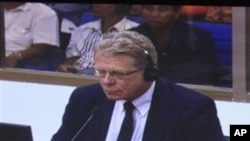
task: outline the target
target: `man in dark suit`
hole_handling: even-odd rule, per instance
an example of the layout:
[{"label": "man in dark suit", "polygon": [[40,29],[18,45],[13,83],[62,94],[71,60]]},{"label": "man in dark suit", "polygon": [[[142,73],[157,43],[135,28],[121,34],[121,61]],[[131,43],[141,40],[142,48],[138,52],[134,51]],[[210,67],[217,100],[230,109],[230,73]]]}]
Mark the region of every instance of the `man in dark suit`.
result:
[{"label": "man in dark suit", "polygon": [[[95,84],[87,86],[76,88],[73,92],[67,105],[63,118],[62,124],[58,131],[52,136],[52,141],[118,141],[128,138],[125,141],[224,141],[223,136],[214,101],[207,97],[196,92],[170,82],[168,80],[158,77],[157,60],[157,55],[154,47],[150,40],[144,36],[136,32],[130,31],[124,31],[105,38],[96,45],[95,56],[95,70],[99,80],[99,84]],[[132,114],[127,111],[126,104],[130,103]],[[132,125],[126,130],[124,125]]]},{"label": "man in dark suit", "polygon": [[159,74],[165,77],[174,82],[181,83],[197,84],[208,85],[216,85],[218,81],[221,76],[221,69],[218,63],[217,58],[217,54],[213,39],[210,33],[197,27],[191,25],[179,18],[181,14],[181,6],[161,5],[143,5],[142,10],[142,16],[145,22],[139,26],[130,30],[136,31],[144,35],[150,39],[153,43],[156,48],[158,54],[158,58]]}]

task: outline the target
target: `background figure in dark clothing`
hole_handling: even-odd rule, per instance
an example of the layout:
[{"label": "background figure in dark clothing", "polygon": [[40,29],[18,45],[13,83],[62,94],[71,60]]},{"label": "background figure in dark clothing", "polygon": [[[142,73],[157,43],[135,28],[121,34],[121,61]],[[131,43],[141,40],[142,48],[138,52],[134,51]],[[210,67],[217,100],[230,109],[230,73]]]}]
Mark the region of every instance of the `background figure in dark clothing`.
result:
[{"label": "background figure in dark clothing", "polygon": [[219,75],[220,71],[216,56],[216,51],[215,46],[210,33],[199,28],[191,25],[179,19],[181,12],[181,6],[157,5],[144,5],[142,9],[142,15],[145,21],[145,23],[137,27],[130,29],[140,33],[148,37],[153,43],[156,48],[158,55],[158,60],[160,75],[165,76],[174,82],[183,83],[215,85]]}]

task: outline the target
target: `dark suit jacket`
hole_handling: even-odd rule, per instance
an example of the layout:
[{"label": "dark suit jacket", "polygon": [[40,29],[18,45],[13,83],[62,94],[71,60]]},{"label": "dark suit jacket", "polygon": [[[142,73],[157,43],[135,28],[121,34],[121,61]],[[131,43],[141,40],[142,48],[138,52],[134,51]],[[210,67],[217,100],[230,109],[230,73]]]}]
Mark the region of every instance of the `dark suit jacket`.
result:
[{"label": "dark suit jacket", "polygon": [[[220,124],[217,115],[217,113],[214,101],[207,97],[185,88],[171,83],[164,79],[159,79],[156,83],[156,87],[154,91],[152,102],[147,120],[143,137],[143,141],[223,141],[223,136]],[[90,86],[77,88],[73,93],[70,99],[63,117],[63,121],[62,125],[58,131],[53,137],[52,141],[69,141],[86,121],[91,114],[91,110],[95,107],[99,107],[98,111],[96,112],[91,120],[78,136],[76,140],[87,141],[105,141],[106,136],[114,104],[114,101],[111,101],[106,98],[99,84],[95,84]]]},{"label": "dark suit jacket", "polygon": [[[165,76],[170,80],[174,82],[183,83],[199,84],[212,85],[216,85],[218,81],[222,71],[218,63],[217,58],[217,54],[214,42],[210,33],[197,27],[188,24],[180,20],[174,22],[172,27],[166,38],[167,44],[163,47],[159,47],[159,44],[157,38],[152,31],[150,26],[146,23],[139,26],[131,29],[132,31],[136,31],[144,35],[150,39],[153,43],[156,48],[158,59],[159,72],[161,76]],[[163,30],[162,32],[167,32]]]}]

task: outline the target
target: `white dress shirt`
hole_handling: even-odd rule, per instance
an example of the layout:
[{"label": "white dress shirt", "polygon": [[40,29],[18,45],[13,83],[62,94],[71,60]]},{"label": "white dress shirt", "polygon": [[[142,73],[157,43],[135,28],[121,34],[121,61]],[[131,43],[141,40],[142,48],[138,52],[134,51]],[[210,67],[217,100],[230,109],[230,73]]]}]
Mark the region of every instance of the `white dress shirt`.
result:
[{"label": "white dress shirt", "polygon": [[[134,127],[134,131],[132,136],[131,141],[142,141],[144,130],[150,107],[154,89],[155,87],[155,81],[154,81],[148,90],[142,95],[138,98],[132,101],[133,105],[135,106],[135,110],[133,111]],[[111,119],[109,127],[106,138],[106,141],[116,141],[118,137],[123,120],[125,116],[125,111],[123,107],[123,104],[127,101],[123,100],[120,100],[115,102],[114,108]]]},{"label": "white dress shirt", "polygon": [[43,43],[56,46],[59,46],[59,38],[58,19],[56,13],[49,7],[44,4],[38,3],[26,3],[22,5],[21,5],[16,8],[7,11],[7,10],[4,11],[5,29],[5,34],[6,52],[5,56],[9,56],[11,54],[16,51],[28,49],[31,45],[31,44],[38,43]]}]

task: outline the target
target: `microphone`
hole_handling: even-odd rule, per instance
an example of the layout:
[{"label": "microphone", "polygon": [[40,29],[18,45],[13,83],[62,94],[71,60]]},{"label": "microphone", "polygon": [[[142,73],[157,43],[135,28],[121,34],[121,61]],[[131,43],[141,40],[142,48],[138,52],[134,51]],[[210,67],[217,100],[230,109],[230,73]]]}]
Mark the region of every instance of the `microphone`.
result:
[{"label": "microphone", "polygon": [[94,116],[97,112],[99,109],[99,107],[95,106],[97,107],[95,107],[91,110],[91,114],[81,127],[76,134],[75,134],[71,140],[71,141],[75,141],[75,140],[78,136],[85,128]]}]

